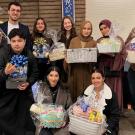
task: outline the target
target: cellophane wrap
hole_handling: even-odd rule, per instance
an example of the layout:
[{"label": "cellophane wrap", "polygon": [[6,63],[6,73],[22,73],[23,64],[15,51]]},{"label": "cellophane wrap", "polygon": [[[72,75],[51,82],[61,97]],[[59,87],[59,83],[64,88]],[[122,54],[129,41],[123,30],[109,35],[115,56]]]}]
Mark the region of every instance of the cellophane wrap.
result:
[{"label": "cellophane wrap", "polygon": [[103,135],[101,134],[105,132],[105,127],[107,127],[107,125],[105,121],[105,117],[101,111],[100,108],[95,107],[93,108],[89,102],[89,100],[88,99],[83,97],[79,97],[76,102],[77,103],[75,103],[70,107],[69,112],[70,123],[69,124],[69,131],[70,131],[76,134],[82,135],[86,134],[93,135]]},{"label": "cellophane wrap", "polygon": [[32,92],[33,90],[34,99],[36,103],[33,104],[30,109],[31,115],[34,122],[37,127],[52,128],[60,128],[64,126],[65,122],[65,117],[66,113],[62,105],[58,105],[50,103],[48,103],[46,102],[48,98],[50,98],[47,93],[50,91],[47,89],[45,89],[44,84],[43,82],[37,82],[33,87]]},{"label": "cellophane wrap", "polygon": [[53,29],[48,29],[46,33],[46,36],[52,39],[53,40],[53,44],[50,49],[49,56],[50,61],[54,61],[58,60],[63,59],[65,58],[66,52],[65,44],[61,42],[58,42],[60,38],[60,33],[57,33],[59,32]]}]

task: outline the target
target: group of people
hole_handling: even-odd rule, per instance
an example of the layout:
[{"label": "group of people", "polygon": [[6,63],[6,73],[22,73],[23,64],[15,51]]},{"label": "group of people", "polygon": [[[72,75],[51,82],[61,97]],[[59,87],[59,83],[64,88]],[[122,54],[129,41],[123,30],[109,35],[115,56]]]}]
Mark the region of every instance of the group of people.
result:
[{"label": "group of people", "polygon": [[[41,80],[45,83],[45,87],[49,88],[51,98],[48,102],[56,104],[62,104],[66,111],[77,99],[80,95],[84,94],[90,96],[94,91],[95,99],[100,101],[103,96],[106,102],[105,110],[102,112],[106,115],[108,127],[104,135],[118,135],[119,125],[119,120],[120,112],[123,108],[122,76],[123,71],[123,67],[127,56],[126,49],[126,44],[130,43],[135,36],[132,30],[125,44],[121,37],[117,36],[115,38],[120,41],[121,45],[121,49],[119,53],[112,53],[98,54],[98,58],[96,63],[92,62],[82,63],[74,63],[68,64],[66,58],[63,60],[58,60],[54,62],[50,61],[48,56],[49,50],[54,43],[52,39],[46,35],[47,29],[47,25],[43,17],[37,18],[34,24],[32,33],[31,35],[27,26],[19,22],[19,18],[21,14],[22,6],[17,2],[11,2],[8,7],[9,20],[0,25],[0,27],[7,36],[7,45],[5,42],[1,42],[0,51],[0,110],[0,135],[22,135],[34,135],[36,130],[33,122],[30,116],[30,107],[34,102],[31,88],[33,84],[37,81]],[[87,48],[94,48],[105,39],[110,39],[110,32],[112,29],[112,25],[111,21],[106,19],[101,21],[99,24],[99,29],[102,35],[97,41],[93,39],[92,34],[92,23],[88,20],[81,22],[79,34],[77,34],[74,23],[71,17],[65,16],[62,21],[61,26],[61,36],[59,41],[65,44],[66,49]],[[16,88],[10,90],[9,85],[7,88],[7,81],[10,76],[16,71],[17,67],[14,63],[10,63],[14,55],[22,55],[27,57],[27,76],[25,81],[18,84]],[[60,129],[49,129],[43,128],[40,133],[40,135],[60,135],[73,134],[68,132],[68,125]],[[135,108],[134,98],[135,94],[134,89],[134,68],[134,64],[132,64],[129,70],[128,78],[130,83],[131,95],[133,102],[133,108]]]}]

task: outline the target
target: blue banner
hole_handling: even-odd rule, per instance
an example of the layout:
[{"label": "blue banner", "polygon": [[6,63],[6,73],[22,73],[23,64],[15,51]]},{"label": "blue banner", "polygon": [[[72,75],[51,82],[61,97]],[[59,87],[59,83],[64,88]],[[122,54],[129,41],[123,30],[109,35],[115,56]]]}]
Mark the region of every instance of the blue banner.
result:
[{"label": "blue banner", "polygon": [[75,22],[75,7],[74,0],[62,0],[62,11],[63,9],[62,13],[63,17],[66,16],[71,16]]}]

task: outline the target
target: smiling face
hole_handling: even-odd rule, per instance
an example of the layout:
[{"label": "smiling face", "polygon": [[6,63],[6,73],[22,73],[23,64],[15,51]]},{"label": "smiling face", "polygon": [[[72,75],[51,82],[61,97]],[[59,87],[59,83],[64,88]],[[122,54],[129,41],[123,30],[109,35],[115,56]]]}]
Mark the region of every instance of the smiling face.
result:
[{"label": "smiling face", "polygon": [[82,35],[85,37],[87,37],[91,35],[92,31],[92,27],[90,23],[86,23],[83,28],[82,31]]},{"label": "smiling face", "polygon": [[45,29],[45,25],[43,20],[42,19],[39,19],[38,21],[37,19],[36,28],[38,32],[43,32]]},{"label": "smiling face", "polygon": [[103,24],[103,25],[100,26],[100,30],[103,36],[109,36],[110,28],[107,26]]},{"label": "smiling face", "polygon": [[63,24],[66,31],[70,31],[72,27],[72,24],[70,19],[66,18],[65,17],[64,22]]},{"label": "smiling face", "polygon": [[25,46],[25,39],[18,37],[20,36],[14,36],[16,37],[12,37],[10,41],[12,50],[16,53],[21,53],[23,50]]},{"label": "smiling face", "polygon": [[103,86],[104,82],[104,78],[101,73],[95,72],[93,74],[92,72],[92,77],[91,78],[92,84],[93,84],[95,89],[97,90],[101,90]]},{"label": "smiling face", "polygon": [[8,9],[9,21],[13,22],[12,21],[16,22],[14,21],[18,21],[19,17],[20,19],[21,11],[21,7],[20,6],[12,5],[11,6],[9,10]]},{"label": "smiling face", "polygon": [[57,84],[59,80],[59,75],[57,71],[52,71],[48,74],[47,78],[51,87],[55,87]]}]

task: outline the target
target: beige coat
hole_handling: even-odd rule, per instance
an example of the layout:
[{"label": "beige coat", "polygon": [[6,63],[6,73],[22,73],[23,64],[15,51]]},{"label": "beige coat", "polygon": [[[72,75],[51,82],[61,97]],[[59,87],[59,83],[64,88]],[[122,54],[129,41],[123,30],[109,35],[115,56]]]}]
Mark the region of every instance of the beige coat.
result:
[{"label": "beige coat", "polygon": [[[77,97],[85,90],[85,88],[91,84],[90,79],[91,75],[91,71],[94,63],[72,63],[74,64],[69,64],[69,84],[71,96],[73,101],[76,101]],[[96,47],[96,41],[92,40],[94,39],[92,38],[87,42],[82,42],[79,37],[76,37],[72,39],[70,43],[69,49],[82,48],[89,48]]]}]

